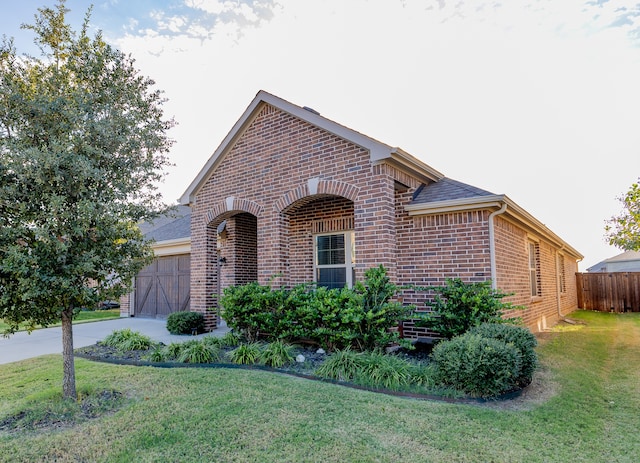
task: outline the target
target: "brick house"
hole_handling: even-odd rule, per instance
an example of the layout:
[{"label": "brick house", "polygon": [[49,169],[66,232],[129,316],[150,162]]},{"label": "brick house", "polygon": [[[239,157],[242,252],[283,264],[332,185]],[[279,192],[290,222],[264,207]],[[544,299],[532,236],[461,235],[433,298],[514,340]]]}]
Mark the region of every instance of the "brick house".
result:
[{"label": "brick house", "polygon": [[[390,146],[329,120],[310,108],[297,106],[261,90],[181,197],[180,204],[191,206],[191,310],[205,313],[210,329],[216,326],[215,314],[207,310],[216,307],[216,296],[224,287],[256,281],[288,286],[312,280],[331,287],[347,285],[362,277],[365,270],[383,263],[396,284],[432,285],[445,283],[445,279],[457,277],[469,282],[491,280],[501,290],[514,294],[509,301],[528,306],[523,318],[528,326],[537,331],[577,308],[575,277],[578,262],[583,256],[505,195],[498,195],[451,179],[401,149]],[[424,307],[425,294],[407,293],[402,300]],[[424,332],[408,323],[404,328],[405,335],[418,336]]]}]

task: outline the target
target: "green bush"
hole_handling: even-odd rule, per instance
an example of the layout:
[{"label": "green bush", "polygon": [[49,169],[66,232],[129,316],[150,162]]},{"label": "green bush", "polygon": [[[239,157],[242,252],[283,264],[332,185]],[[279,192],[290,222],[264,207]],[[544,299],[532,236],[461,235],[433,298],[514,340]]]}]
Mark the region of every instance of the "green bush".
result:
[{"label": "green bush", "polygon": [[121,351],[146,350],[150,349],[154,344],[152,340],[147,336],[135,331],[135,332],[128,328],[120,330],[115,330],[102,341],[102,344],[108,346],[113,347]]},{"label": "green bush", "polygon": [[388,355],[378,352],[364,353],[362,367],[357,382],[379,388],[383,388],[393,390],[397,390],[408,385],[412,380],[412,367],[408,362],[396,356]]},{"label": "green bush", "polygon": [[240,335],[234,332],[230,331],[220,338],[218,338],[220,343],[221,347],[236,347],[241,343],[241,339]]},{"label": "green bush", "polygon": [[152,362],[166,362],[169,358],[167,346],[157,345],[153,350],[148,356],[147,359]]},{"label": "green bush", "polygon": [[190,343],[181,350],[180,355],[177,360],[183,363],[194,363],[201,364],[218,362],[221,357],[221,351],[219,347],[210,344],[209,342],[199,341],[198,342]]},{"label": "green bush", "polygon": [[405,390],[413,386],[420,388],[430,388],[434,383],[434,376],[433,369],[429,366],[412,363],[398,356],[385,354],[380,351],[368,352],[356,352],[350,349],[338,350],[328,357],[316,371],[316,375],[323,378],[349,382],[369,387],[396,390]]},{"label": "green bush", "polygon": [[171,359],[175,360],[180,356],[183,349],[183,346],[188,343],[173,342],[175,343],[171,343],[165,348],[167,355],[167,359]]},{"label": "green bush", "polygon": [[466,283],[459,279],[448,279],[445,286],[431,287],[435,294],[434,299],[426,303],[430,311],[419,315],[415,325],[426,327],[447,339],[463,334],[472,327],[485,323],[504,323],[503,315],[505,311],[523,308],[501,300],[509,295],[491,287],[491,281]]},{"label": "green bush", "polygon": [[249,284],[225,288],[220,301],[222,308],[222,316],[226,321],[228,326],[241,334],[250,342],[255,342],[262,336],[266,335],[277,336],[277,326],[283,312],[282,308],[288,292],[284,289],[273,290],[268,286],[259,285],[256,281]]},{"label": "green bush", "polygon": [[434,376],[435,378],[434,368],[432,362],[427,364],[411,364],[409,372],[411,377],[410,379],[410,383],[416,386],[422,387],[428,389],[432,388],[435,383]]},{"label": "green bush", "polygon": [[319,377],[333,380],[353,382],[359,377],[363,366],[363,355],[348,348],[343,350],[338,350],[328,357],[317,370],[316,373]]},{"label": "green bush", "polygon": [[221,299],[222,315],[230,327],[252,342],[261,338],[286,340],[290,342],[305,340],[317,343],[330,351],[351,347],[357,350],[371,350],[384,347],[391,343],[403,343],[398,334],[389,330],[410,317],[413,307],[403,305],[392,300],[397,292],[397,287],[391,283],[383,266],[366,270],[364,283],[358,282],[354,289],[329,289],[308,284],[298,285],[291,289],[274,289],[254,283],[226,288]]},{"label": "green bush", "polygon": [[192,334],[194,332],[199,333],[204,331],[204,316],[202,313],[194,312],[173,312],[167,319],[167,329],[171,334],[178,335]]},{"label": "green bush", "polygon": [[521,368],[516,381],[519,387],[524,387],[530,383],[538,362],[537,355],[535,351],[537,344],[536,336],[527,328],[508,324],[493,324],[487,323],[470,329],[469,333],[477,334],[487,338],[497,339],[504,342],[513,344],[519,351],[521,355]]},{"label": "green bush", "polygon": [[277,340],[267,345],[261,352],[261,359],[265,365],[276,368],[279,368],[294,361],[293,353],[293,346],[287,344],[281,340]]},{"label": "green bush", "polygon": [[477,334],[468,333],[439,343],[435,347],[432,353],[436,381],[445,386],[451,386],[456,389],[472,396],[483,397],[494,397],[514,389],[521,367],[521,356],[519,350],[512,344],[507,344],[497,339],[487,338]]},{"label": "green bush", "polygon": [[260,362],[261,356],[262,346],[256,342],[251,342],[253,343],[242,344],[233,350],[228,353],[229,358],[233,363],[240,364],[250,365]]}]

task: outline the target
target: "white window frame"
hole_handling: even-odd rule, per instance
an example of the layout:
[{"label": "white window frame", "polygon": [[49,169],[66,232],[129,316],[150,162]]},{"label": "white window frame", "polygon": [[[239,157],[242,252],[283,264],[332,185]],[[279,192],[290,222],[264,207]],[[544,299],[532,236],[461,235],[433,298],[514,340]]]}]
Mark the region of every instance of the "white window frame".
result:
[{"label": "white window frame", "polygon": [[[353,230],[325,233],[313,235],[314,269],[314,282],[318,283],[318,270],[325,268],[345,268],[346,280],[346,284],[348,288],[352,288],[354,283],[355,263],[356,263],[355,252],[355,235]],[[327,236],[334,236],[337,235],[344,235],[345,251],[345,264],[336,264],[320,265],[318,262],[318,237]]]},{"label": "white window frame", "polygon": [[539,282],[539,258],[538,251],[539,245],[536,241],[529,240],[527,245],[528,253],[528,265],[530,285],[530,289],[531,297],[537,297],[541,296],[541,292]]}]

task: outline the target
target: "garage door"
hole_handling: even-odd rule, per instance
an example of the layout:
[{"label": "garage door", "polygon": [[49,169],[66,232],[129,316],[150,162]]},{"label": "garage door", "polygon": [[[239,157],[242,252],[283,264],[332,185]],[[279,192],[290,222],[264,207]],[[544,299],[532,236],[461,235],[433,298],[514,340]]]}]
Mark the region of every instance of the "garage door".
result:
[{"label": "garage door", "polygon": [[173,312],[189,310],[190,298],[190,254],[158,257],[154,259],[153,263],[141,271],[136,278],[135,293],[135,306],[134,310],[135,316],[165,318]]}]

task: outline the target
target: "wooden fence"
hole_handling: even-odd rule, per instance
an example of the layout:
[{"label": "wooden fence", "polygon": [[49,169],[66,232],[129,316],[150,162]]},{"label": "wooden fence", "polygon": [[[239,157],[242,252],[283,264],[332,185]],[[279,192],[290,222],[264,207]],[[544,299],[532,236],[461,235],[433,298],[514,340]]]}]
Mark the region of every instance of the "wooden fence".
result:
[{"label": "wooden fence", "polygon": [[578,307],[583,309],[613,312],[640,312],[640,272],[617,272],[613,273],[576,273],[578,298]]}]

